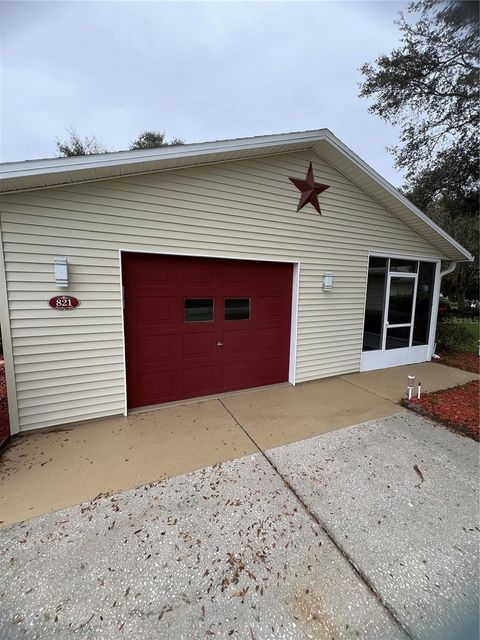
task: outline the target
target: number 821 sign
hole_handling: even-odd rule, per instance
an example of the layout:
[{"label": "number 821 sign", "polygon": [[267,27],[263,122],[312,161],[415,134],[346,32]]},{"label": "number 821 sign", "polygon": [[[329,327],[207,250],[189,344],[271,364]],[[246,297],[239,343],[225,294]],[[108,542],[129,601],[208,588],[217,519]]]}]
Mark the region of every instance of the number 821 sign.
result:
[{"label": "number 821 sign", "polygon": [[51,298],[48,302],[50,307],[56,310],[72,310],[78,307],[80,303],[78,299],[75,297],[67,295],[59,295]]}]

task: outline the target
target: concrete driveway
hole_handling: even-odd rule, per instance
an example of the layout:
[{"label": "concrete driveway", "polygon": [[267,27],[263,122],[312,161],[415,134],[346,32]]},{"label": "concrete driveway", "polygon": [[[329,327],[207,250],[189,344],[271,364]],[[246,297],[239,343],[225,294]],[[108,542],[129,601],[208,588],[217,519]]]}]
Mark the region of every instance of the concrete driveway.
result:
[{"label": "concrete driveway", "polygon": [[243,640],[365,639],[387,640],[401,638],[456,640],[478,638],[478,444],[407,411],[246,456],[0,529],[0,638],[7,640],[19,638],[162,639],[239,638]]},{"label": "concrete driveway", "polygon": [[372,419],[389,415],[403,410],[397,403],[405,394],[407,374],[414,373],[427,391],[451,387],[479,377],[474,374],[431,363],[320,380],[295,386],[283,385],[166,407],[161,409],[90,422],[44,432],[35,432],[16,438],[0,460],[0,527],[93,499],[98,495],[121,491],[304,439]]}]

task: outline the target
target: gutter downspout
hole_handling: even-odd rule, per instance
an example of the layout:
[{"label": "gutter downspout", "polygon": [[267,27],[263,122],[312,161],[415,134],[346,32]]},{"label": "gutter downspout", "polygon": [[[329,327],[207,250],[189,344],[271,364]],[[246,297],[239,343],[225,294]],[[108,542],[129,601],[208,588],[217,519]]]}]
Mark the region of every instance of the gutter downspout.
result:
[{"label": "gutter downspout", "polygon": [[456,262],[451,262],[450,264],[445,270],[441,271],[440,272],[440,286],[442,277],[451,273],[456,269]]},{"label": "gutter downspout", "polygon": [[[440,297],[441,285],[441,281],[443,277],[444,276],[449,274],[453,272],[456,268],[456,262],[451,262],[445,269],[440,271],[439,275],[438,294]],[[437,344],[435,341],[433,351],[433,357],[434,359],[438,359],[439,357],[436,353],[436,348]]]}]

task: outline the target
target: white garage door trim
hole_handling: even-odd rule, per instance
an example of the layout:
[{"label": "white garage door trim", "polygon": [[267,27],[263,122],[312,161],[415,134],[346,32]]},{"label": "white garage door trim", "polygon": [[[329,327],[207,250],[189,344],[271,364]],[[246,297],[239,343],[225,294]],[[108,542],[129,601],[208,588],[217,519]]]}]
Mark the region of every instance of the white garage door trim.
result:
[{"label": "white garage door trim", "polygon": [[266,259],[262,257],[251,256],[245,257],[215,254],[213,253],[194,253],[136,250],[120,248],[118,251],[118,260],[120,276],[120,299],[122,303],[121,325],[122,329],[122,345],[124,400],[124,416],[128,416],[127,399],[126,362],[125,333],[123,307],[123,292],[122,253],[134,253],[164,256],[172,255],[177,256],[234,260],[238,261],[241,260],[250,262],[254,261],[276,263],[293,264],[292,289],[291,314],[290,349],[289,362],[289,375],[288,382],[294,386],[296,382],[297,340],[298,326],[298,310],[299,298],[300,266],[301,264],[299,260],[284,259]]}]

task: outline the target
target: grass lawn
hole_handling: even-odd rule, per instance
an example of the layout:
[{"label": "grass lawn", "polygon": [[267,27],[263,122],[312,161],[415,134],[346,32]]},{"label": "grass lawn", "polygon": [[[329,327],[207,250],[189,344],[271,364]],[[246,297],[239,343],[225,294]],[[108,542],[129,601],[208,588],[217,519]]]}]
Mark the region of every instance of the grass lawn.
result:
[{"label": "grass lawn", "polygon": [[[454,329],[460,324],[470,338],[467,343],[462,344],[462,349],[454,350],[444,351],[440,345],[437,352],[440,357],[436,362],[468,371],[480,374],[479,342],[480,338],[480,323],[467,320],[460,320],[447,323],[447,329],[449,325]],[[442,323],[442,329],[444,330],[446,324]]]},{"label": "grass lawn", "polygon": [[449,318],[439,319],[437,326],[437,334],[438,348],[442,351],[446,349],[453,351],[460,351],[478,354],[480,334],[480,322],[467,319]]},{"label": "grass lawn", "polygon": [[466,328],[471,335],[472,339],[472,344],[467,350],[472,353],[478,353],[478,345],[480,338],[480,322],[475,322],[463,321],[461,324]]}]

